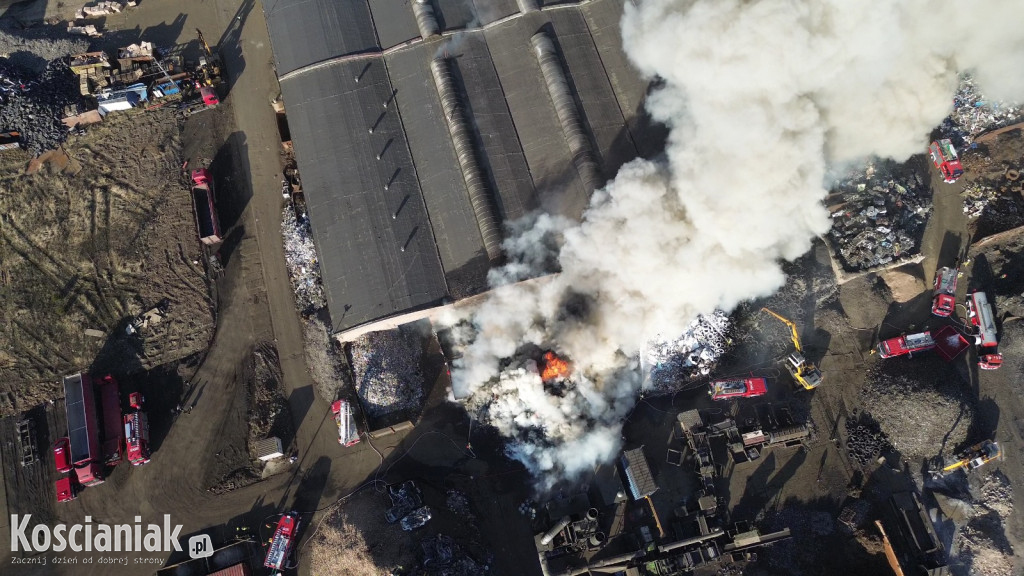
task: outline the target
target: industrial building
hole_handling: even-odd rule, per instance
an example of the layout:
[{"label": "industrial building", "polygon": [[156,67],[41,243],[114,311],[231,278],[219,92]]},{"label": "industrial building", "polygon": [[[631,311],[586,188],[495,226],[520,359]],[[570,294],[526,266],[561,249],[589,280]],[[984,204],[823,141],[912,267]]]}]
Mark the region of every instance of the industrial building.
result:
[{"label": "industrial building", "polygon": [[502,242],[507,224],[539,209],[579,218],[593,191],[636,156],[653,157],[663,149],[666,131],[643,115],[643,101],[649,86],[625,58],[619,26],[625,0],[594,0],[569,3],[531,0],[362,0],[340,3],[327,0],[281,0],[264,4],[292,141],[299,166],[334,333],[345,340],[429,316],[434,311],[485,291],[487,270],[502,261]]}]

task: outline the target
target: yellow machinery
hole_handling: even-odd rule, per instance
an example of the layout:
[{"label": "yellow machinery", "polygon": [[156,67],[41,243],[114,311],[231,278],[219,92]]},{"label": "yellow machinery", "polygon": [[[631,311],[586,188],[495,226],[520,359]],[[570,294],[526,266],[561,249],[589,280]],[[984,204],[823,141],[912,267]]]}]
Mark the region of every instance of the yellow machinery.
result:
[{"label": "yellow machinery", "polygon": [[788,357],[786,365],[796,381],[806,390],[811,390],[819,386],[822,382],[822,375],[819,369],[805,358],[796,326],[792,321],[767,308],[762,308],[763,311],[768,313],[784,323],[790,328],[792,341],[795,349]]},{"label": "yellow machinery", "polygon": [[946,474],[953,472],[962,468],[968,473],[992,461],[1002,457],[1002,453],[998,443],[990,440],[986,440],[973,446],[964,453],[960,455],[958,461],[943,468],[941,473]]},{"label": "yellow machinery", "polygon": [[200,58],[199,67],[197,71],[197,78],[201,84],[208,86],[212,86],[220,82],[221,78],[221,65],[219,56],[215,54],[205,40],[201,30],[196,28],[199,43],[203,51],[203,56]]}]

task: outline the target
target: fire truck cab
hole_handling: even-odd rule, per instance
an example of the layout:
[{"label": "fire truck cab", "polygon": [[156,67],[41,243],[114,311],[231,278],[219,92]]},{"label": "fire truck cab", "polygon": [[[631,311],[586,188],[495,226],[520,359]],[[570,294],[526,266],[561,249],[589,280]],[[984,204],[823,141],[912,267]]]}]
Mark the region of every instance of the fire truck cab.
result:
[{"label": "fire truck cab", "polygon": [[964,171],[956,150],[949,139],[943,139],[930,143],[929,152],[933,163],[943,176],[945,183],[954,183],[959,177],[963,175]]}]

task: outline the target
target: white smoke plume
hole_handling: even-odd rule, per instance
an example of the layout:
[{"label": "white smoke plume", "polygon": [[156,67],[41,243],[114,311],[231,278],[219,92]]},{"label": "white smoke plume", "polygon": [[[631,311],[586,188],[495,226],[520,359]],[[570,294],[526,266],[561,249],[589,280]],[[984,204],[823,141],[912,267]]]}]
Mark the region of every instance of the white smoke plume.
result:
[{"label": "white smoke plume", "polygon": [[[636,160],[626,165],[604,189],[597,192],[578,226],[547,218],[509,242],[513,264],[492,276],[497,289],[471,315],[469,342],[453,373],[454,392],[511,440],[509,451],[537,475],[542,487],[584,471],[617,453],[622,420],[634,403],[641,384],[633,363],[646,342],[659,335],[679,335],[698,314],[731,309],[742,301],[774,292],[785,281],[778,262],[799,257],[830,224],[822,203],[828,167],[874,154],[902,160],[926,149],[929,131],[949,113],[959,73],[970,70],[991,97],[1017,101],[1024,92],[1024,3],[1014,0],[967,3],[941,0],[864,3],[841,0],[643,0],[626,4],[622,27],[626,54],[645,76],[663,81],[647,100],[648,111],[672,129],[663,161]],[[507,361],[530,344],[569,356],[577,369],[571,381],[554,389],[545,386],[532,368]],[[512,285],[550,257],[557,259],[561,274]],[[554,238],[535,251],[527,249],[537,237]]]}]

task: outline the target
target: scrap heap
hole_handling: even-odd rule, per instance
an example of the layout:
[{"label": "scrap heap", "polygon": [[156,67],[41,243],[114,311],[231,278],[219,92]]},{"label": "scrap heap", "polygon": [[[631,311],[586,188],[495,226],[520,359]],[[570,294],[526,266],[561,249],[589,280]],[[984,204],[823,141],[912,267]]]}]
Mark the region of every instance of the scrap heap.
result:
[{"label": "scrap heap", "polygon": [[917,172],[896,174],[896,165],[888,163],[868,164],[867,170],[848,175],[826,199],[834,223],[827,236],[846,272],[856,272],[870,269],[915,255],[919,250],[921,239],[932,205],[931,193],[924,176]]},{"label": "scrap heap", "polygon": [[375,417],[403,410],[415,410],[421,408],[423,392],[423,378],[420,368],[422,342],[415,332],[397,329],[370,333],[359,338],[352,343],[351,351],[357,391],[368,414]]},{"label": "scrap heap", "polygon": [[964,75],[953,101],[953,111],[943,122],[940,127],[943,137],[952,139],[963,146],[970,145],[976,136],[988,130],[1019,121],[1023,110],[1000,101],[991,102],[986,100],[970,75]]},{"label": "scrap heap", "polygon": [[295,210],[288,206],[283,210],[282,223],[282,233],[287,267],[295,295],[298,308],[305,314],[310,314],[326,305],[318,263],[317,255],[308,218],[305,214],[297,216]]},{"label": "scrap heap", "polygon": [[0,58],[0,129],[20,131],[22,146],[34,154],[55,148],[67,138],[69,132],[62,122],[65,108],[74,105],[79,98],[77,82],[64,58],[52,60],[39,75],[13,65],[5,58]]},{"label": "scrap heap", "polygon": [[717,310],[711,314],[698,316],[678,338],[653,340],[649,343],[647,350],[642,353],[642,362],[649,370],[647,386],[655,392],[670,392],[685,385],[694,376],[707,376],[728,346],[730,341],[727,335],[730,327],[729,317],[724,313]]}]

